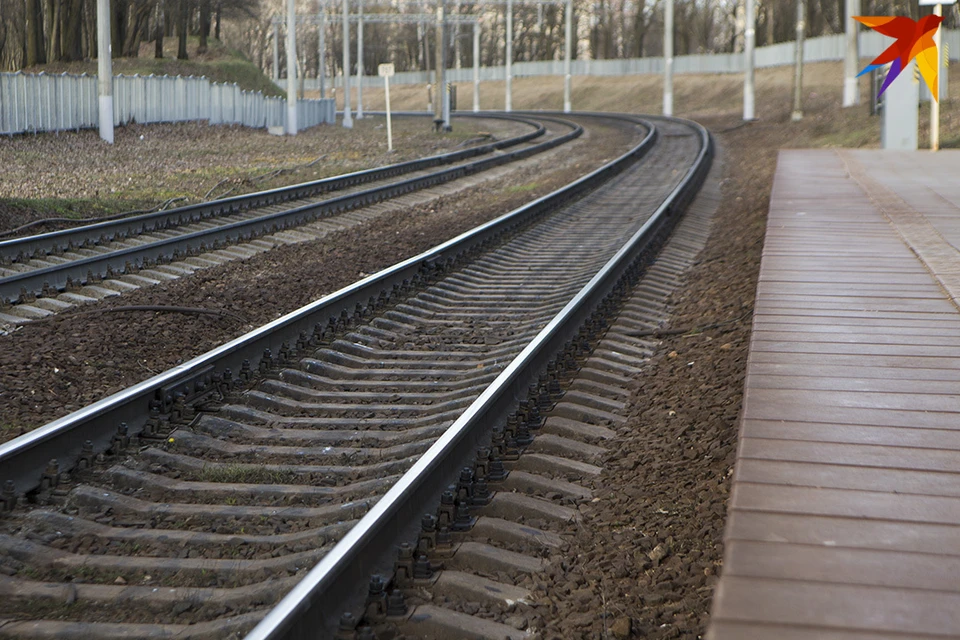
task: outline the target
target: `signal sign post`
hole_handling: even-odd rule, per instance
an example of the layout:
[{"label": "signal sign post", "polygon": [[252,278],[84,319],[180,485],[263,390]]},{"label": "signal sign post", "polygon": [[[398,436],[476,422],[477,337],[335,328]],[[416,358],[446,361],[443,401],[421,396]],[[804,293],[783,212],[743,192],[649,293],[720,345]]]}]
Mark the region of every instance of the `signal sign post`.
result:
[{"label": "signal sign post", "polygon": [[385,86],[385,100],[388,146],[388,151],[392,153],[392,136],[391,113],[390,105],[389,78],[393,76],[395,72],[395,68],[393,63],[386,63],[378,65],[378,75],[384,78]]}]

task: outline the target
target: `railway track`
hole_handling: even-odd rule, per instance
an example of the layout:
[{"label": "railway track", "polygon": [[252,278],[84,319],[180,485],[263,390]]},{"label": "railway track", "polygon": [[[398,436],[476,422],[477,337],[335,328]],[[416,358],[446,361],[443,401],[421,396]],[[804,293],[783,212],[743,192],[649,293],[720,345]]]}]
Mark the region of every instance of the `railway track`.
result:
[{"label": "railway track", "polygon": [[191,273],[198,269],[249,256],[278,245],[313,239],[330,232],[367,221],[380,213],[371,205],[482,172],[550,150],[581,135],[580,125],[553,118],[536,119],[511,116],[506,118],[528,126],[531,131],[514,137],[445,154],[267,191],[28,237],[0,241],[0,322],[15,324],[45,317],[62,310]]},{"label": "railway track", "polygon": [[[412,614],[401,595],[410,584],[492,588],[489,566],[503,566],[505,597],[522,591],[504,556],[522,563],[518,549],[549,543],[549,526],[537,532],[526,521],[569,517],[569,507],[556,503],[585,497],[570,479],[589,470],[594,443],[605,438],[603,427],[576,427],[583,416],[614,414],[620,399],[600,397],[621,382],[602,362],[625,371],[650,348],[641,343],[618,347],[560,399],[572,372],[603,333],[604,316],[615,309],[689,201],[710,164],[709,138],[703,129],[682,121],[659,119],[636,150],[564,189],[300,310],[201,357],[0,447],[5,515],[0,522],[0,592],[9,595],[0,606],[0,637],[234,637],[259,624],[250,637],[316,637],[319,627],[333,634],[342,610],[355,610],[372,571],[391,571],[398,541],[408,540],[389,591],[372,588],[366,616],[378,625],[390,613],[402,627],[428,621],[413,634],[450,634],[454,628],[525,637],[519,620],[456,617],[422,603]],[[656,307],[633,316],[634,326],[656,326]],[[485,535],[506,542],[500,548],[462,538]],[[486,564],[485,578],[471,577],[462,569]],[[355,638],[354,623],[347,617],[340,635]],[[546,413],[560,432],[540,428]],[[436,503],[446,485],[460,477],[452,492]],[[580,398],[587,409],[567,411]]]}]

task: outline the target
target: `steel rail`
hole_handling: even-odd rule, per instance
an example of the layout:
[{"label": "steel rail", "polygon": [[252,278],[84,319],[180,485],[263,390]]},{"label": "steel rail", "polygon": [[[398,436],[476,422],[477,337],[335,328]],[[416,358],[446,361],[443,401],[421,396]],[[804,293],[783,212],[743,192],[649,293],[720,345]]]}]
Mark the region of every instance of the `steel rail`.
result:
[{"label": "steel rail", "polygon": [[46,285],[62,290],[70,282],[85,282],[91,273],[100,276],[113,272],[120,273],[135,272],[148,264],[173,260],[178,256],[212,248],[222,243],[233,243],[286,229],[362,206],[366,206],[418,190],[444,183],[551,149],[581,135],[582,127],[573,123],[564,122],[572,128],[570,132],[534,146],[484,158],[458,166],[439,170],[427,175],[399,181],[350,194],[208,229],[198,231],[52,266],[0,278],[0,300],[16,299],[23,291],[40,293]]},{"label": "steel rail", "polygon": [[95,452],[107,450],[120,425],[131,435],[139,434],[149,419],[152,404],[165,413],[178,393],[189,399],[203,394],[221,382],[224,375],[242,371],[245,362],[256,370],[260,356],[268,350],[277,354],[283,344],[295,342],[302,332],[311,333],[317,325],[354,310],[381,293],[430,273],[435,267],[510,232],[570,200],[623,170],[629,161],[645,154],[656,138],[656,129],[647,122],[634,120],[649,130],[642,143],[619,158],[562,188],[426,251],[341,289],[191,360],[34,430],[0,446],[0,482],[12,481],[16,492],[21,494],[32,491],[41,484],[41,471],[50,459],[57,459],[63,470],[72,468],[82,453],[85,441],[91,441]]},{"label": "steel rail", "polygon": [[[696,123],[670,118],[673,122],[684,122],[693,128],[702,139],[700,152],[680,183],[646,222],[468,408],[332,550],[267,615],[247,636],[247,640],[296,640],[333,636],[341,613],[352,604],[360,604],[370,575],[376,572],[389,573],[399,540],[414,538],[420,516],[435,505],[443,489],[455,480],[461,468],[473,459],[476,449],[488,435],[492,426],[503,421],[519,400],[526,397],[530,385],[565,344],[574,337],[584,322],[627,271],[679,216],[698,190],[709,169],[712,158],[711,139],[706,129]],[[625,161],[621,157],[607,166]]]},{"label": "steel rail", "polygon": [[[171,225],[188,224],[221,215],[339,190],[349,187],[464,160],[521,144],[543,136],[547,130],[542,124],[520,116],[514,117],[497,114],[482,116],[514,121],[533,127],[533,131],[499,141],[460,150],[283,187],[175,208],[165,211],[149,213],[31,236],[0,241],[0,262],[39,253],[48,254],[53,251],[65,251],[89,241],[99,242],[167,228]],[[425,116],[423,112],[399,112],[405,116]],[[478,117],[473,114],[460,114],[464,117]]]}]

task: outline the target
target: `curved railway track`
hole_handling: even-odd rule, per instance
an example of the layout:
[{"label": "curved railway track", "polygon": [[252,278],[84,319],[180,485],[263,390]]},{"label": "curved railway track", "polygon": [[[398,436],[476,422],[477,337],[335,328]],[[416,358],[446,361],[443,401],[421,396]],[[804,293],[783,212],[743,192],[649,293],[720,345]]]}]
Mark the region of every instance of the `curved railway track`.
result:
[{"label": "curved railway track", "polygon": [[[343,609],[359,613],[371,572],[391,573],[399,541],[409,541],[396,564],[395,579],[367,594],[366,618],[379,625],[388,614],[409,634],[526,637],[523,625],[507,620],[507,601],[523,593],[516,576],[540,566],[519,557],[530,544],[549,545],[549,526],[538,530],[526,522],[570,517],[563,501],[585,497],[571,480],[588,469],[604,427],[575,426],[584,415],[615,415],[619,399],[601,397],[649,346],[639,343],[595,350],[607,316],[619,306],[703,179],[711,156],[706,130],[685,121],[658,118],[639,147],[575,183],[436,248],[342,290],[190,362],[0,447],[3,517],[0,522],[1,637],[233,637],[252,629],[251,638],[333,636]],[[411,611],[401,595],[411,584],[464,592],[502,589],[486,621],[427,604]],[[591,351],[605,364],[570,385],[571,374]],[[655,327],[657,308],[634,313],[633,326]],[[341,637],[367,637],[346,617]],[[501,539],[499,548],[467,538]],[[479,566],[484,578],[464,573]],[[499,587],[488,576],[503,573]]]},{"label": "curved railway track", "polygon": [[317,237],[332,229],[364,221],[377,212],[358,215],[349,212],[426,188],[433,187],[550,150],[582,135],[580,125],[553,118],[526,118],[514,116],[488,116],[503,118],[529,126],[532,131],[506,139],[458,151],[277,189],[22,238],[0,241],[0,321],[16,323],[44,317],[60,310],[180,276],[237,257],[245,257],[279,244]]}]

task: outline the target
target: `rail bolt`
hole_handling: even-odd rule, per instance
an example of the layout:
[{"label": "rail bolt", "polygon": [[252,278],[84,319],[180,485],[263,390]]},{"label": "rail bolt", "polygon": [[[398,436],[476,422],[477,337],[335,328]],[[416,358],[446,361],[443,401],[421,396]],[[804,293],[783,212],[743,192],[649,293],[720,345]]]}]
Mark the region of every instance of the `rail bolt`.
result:
[{"label": "rail bolt", "polygon": [[430,580],[433,575],[433,568],[427,556],[422,554],[417,557],[413,567],[413,578],[416,580]]},{"label": "rail bolt", "polygon": [[335,636],[336,640],[356,640],[356,631],[357,621],[351,612],[347,611],[342,614],[340,618],[337,632]]},{"label": "rail bolt", "polygon": [[386,616],[387,606],[387,602],[385,590],[385,583],[383,577],[378,574],[374,574],[370,580],[365,608],[365,615],[367,619],[374,620],[381,620]]},{"label": "rail bolt", "polygon": [[387,603],[386,616],[399,617],[405,616],[407,612],[407,608],[402,591],[395,590],[388,595]]},{"label": "rail bolt", "polygon": [[394,579],[398,585],[402,585],[406,584],[413,579],[414,573],[414,563],[413,554],[414,550],[412,545],[408,543],[403,543],[398,548],[398,556],[394,566]]},{"label": "rail bolt", "polygon": [[6,480],[3,485],[2,492],[0,492],[0,503],[3,511],[12,511],[15,507],[17,503],[17,496],[14,482],[11,480]]}]

